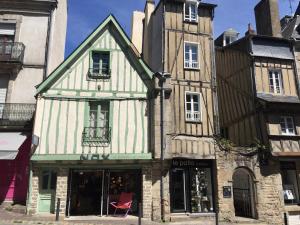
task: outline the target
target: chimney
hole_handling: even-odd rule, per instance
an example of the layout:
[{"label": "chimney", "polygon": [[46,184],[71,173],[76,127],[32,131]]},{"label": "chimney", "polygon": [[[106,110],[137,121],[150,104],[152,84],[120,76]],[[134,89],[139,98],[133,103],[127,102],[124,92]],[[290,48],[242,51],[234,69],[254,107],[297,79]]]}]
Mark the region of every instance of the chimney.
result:
[{"label": "chimney", "polygon": [[155,9],[155,1],[153,0],[146,0],[146,3],[144,11],[145,15],[145,26],[147,27],[148,25],[152,14]]},{"label": "chimney", "polygon": [[151,52],[150,54],[151,48],[151,42],[150,44],[151,37],[150,39],[151,33],[151,26],[150,21],[153,11],[154,13],[155,7],[155,1],[153,0],[146,0],[146,2],[144,11],[145,19],[144,17],[144,22],[143,43],[143,47],[142,45],[143,51],[143,57],[145,61],[149,64],[150,64],[150,58]]},{"label": "chimney", "polygon": [[281,30],[280,20],[279,15],[279,10],[278,1],[276,0],[261,0],[255,7],[255,11],[256,23],[257,33],[260,35],[270,36],[277,37],[282,37]]},{"label": "chimney", "polygon": [[248,25],[248,29],[245,34],[245,36],[251,35],[255,35],[256,33],[254,29],[252,27],[250,22]]},{"label": "chimney", "polygon": [[143,37],[143,23],[145,16],[144,12],[134,11],[132,17],[131,35],[131,40],[139,52],[140,53],[142,53]]}]

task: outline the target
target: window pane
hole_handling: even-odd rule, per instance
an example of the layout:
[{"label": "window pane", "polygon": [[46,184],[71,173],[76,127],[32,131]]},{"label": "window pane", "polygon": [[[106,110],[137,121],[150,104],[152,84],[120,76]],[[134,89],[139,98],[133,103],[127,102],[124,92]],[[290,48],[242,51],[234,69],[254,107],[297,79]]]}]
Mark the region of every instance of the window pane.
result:
[{"label": "window pane", "polygon": [[101,60],[102,66],[101,70],[102,68],[102,74],[107,75],[109,74],[109,53],[102,53],[101,56]]},{"label": "window pane", "polygon": [[185,17],[186,19],[189,18],[190,12],[190,5],[191,4],[187,3],[185,5]]},{"label": "window pane", "polygon": [[191,103],[187,103],[186,106],[187,110],[190,111],[191,109]]},{"label": "window pane", "polygon": [[198,103],[199,99],[198,97],[200,96],[196,95],[193,95],[193,99],[194,103]]},{"label": "window pane", "polygon": [[99,73],[100,67],[100,53],[98,52],[94,52],[92,53],[93,67],[93,73]]},{"label": "window pane", "polygon": [[211,176],[211,170],[208,168],[192,168],[191,171],[191,209],[192,213],[196,213],[211,212],[214,210],[213,205],[212,187]]},{"label": "window pane", "polygon": [[186,94],[186,100],[187,102],[191,102],[191,95],[190,94]]},{"label": "window pane", "polygon": [[44,171],[42,174],[42,188],[43,190],[47,190],[48,188],[49,181],[49,177],[50,175],[48,171]]},{"label": "window pane", "polygon": [[55,190],[56,188],[57,176],[56,172],[52,172],[51,175],[50,188],[51,190]]}]

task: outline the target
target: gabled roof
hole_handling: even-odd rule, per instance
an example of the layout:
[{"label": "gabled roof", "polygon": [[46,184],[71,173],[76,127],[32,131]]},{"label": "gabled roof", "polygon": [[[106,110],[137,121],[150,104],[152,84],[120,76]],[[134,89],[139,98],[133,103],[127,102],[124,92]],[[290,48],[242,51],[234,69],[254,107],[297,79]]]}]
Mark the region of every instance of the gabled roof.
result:
[{"label": "gabled roof", "polygon": [[[97,35],[103,31],[107,25],[112,25],[118,33],[119,39],[124,45],[124,47],[128,53],[134,61],[136,66],[141,70],[138,72],[142,79],[145,83],[148,88],[152,88],[152,84],[151,81],[154,73],[150,69],[143,60],[135,47],[123,29],[114,16],[111,14],[82,42],[75,50],[74,50],[72,54],[61,63],[42,83],[37,86],[37,94],[41,93],[48,89],[53,83],[57,81],[60,77],[74,62],[85,48],[87,48],[94,40]],[[142,74],[139,72],[142,71]]]}]

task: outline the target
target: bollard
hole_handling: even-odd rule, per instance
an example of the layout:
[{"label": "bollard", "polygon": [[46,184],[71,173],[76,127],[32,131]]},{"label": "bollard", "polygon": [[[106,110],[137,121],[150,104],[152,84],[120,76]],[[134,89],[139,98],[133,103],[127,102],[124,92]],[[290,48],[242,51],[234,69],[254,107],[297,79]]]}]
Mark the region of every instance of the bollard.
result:
[{"label": "bollard", "polygon": [[60,207],[60,198],[57,198],[57,202],[56,213],[56,221],[59,221],[59,217]]},{"label": "bollard", "polygon": [[141,219],[142,217],[142,204],[140,203],[138,204],[139,212],[138,221],[138,225],[142,225]]}]

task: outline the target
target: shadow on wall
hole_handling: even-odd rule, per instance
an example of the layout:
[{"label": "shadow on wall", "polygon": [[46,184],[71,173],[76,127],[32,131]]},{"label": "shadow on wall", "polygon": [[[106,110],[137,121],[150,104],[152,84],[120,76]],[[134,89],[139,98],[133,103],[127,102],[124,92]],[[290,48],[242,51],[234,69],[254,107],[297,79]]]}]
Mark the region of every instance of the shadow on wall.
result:
[{"label": "shadow on wall", "polygon": [[27,138],[24,142],[19,149],[18,155],[15,160],[1,160],[0,163],[0,205],[4,201],[11,201],[15,204],[24,204],[25,206],[28,186],[29,168],[29,156],[31,144],[31,137],[27,137]]}]

